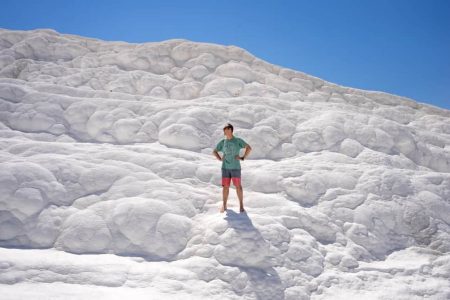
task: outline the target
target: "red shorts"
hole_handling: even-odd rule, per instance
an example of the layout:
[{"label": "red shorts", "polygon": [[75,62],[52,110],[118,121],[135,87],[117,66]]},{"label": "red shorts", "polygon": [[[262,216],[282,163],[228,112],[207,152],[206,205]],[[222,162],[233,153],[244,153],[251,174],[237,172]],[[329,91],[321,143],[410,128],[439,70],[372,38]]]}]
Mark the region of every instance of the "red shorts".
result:
[{"label": "red shorts", "polygon": [[222,186],[227,187],[229,187],[231,183],[231,181],[233,182],[234,186],[241,186],[241,170],[239,169],[222,169]]}]

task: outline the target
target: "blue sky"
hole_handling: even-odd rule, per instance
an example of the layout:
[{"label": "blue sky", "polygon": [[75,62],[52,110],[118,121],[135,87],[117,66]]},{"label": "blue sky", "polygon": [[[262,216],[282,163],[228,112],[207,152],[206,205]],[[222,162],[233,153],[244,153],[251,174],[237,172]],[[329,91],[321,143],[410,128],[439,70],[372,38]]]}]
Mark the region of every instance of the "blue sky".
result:
[{"label": "blue sky", "polygon": [[108,40],[119,40],[138,43],[180,38],[196,41],[238,46],[271,63],[301,71],[337,84],[361,89],[382,91],[411,98],[415,100],[450,109],[450,0],[355,0],[265,1],[225,0],[191,1],[83,0],[65,1],[61,0],[19,1],[1,0],[0,28],[25,30],[40,28],[51,28],[62,33],[67,33]]}]

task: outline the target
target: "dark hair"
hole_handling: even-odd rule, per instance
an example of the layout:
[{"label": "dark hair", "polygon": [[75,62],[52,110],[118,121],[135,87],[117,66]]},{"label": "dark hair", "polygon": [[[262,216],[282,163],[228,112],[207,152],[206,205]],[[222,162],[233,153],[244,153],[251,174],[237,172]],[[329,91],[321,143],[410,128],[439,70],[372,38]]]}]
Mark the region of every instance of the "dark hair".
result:
[{"label": "dark hair", "polygon": [[229,128],[230,130],[231,128],[232,133],[234,129],[233,126],[229,123],[222,129],[224,130]]}]

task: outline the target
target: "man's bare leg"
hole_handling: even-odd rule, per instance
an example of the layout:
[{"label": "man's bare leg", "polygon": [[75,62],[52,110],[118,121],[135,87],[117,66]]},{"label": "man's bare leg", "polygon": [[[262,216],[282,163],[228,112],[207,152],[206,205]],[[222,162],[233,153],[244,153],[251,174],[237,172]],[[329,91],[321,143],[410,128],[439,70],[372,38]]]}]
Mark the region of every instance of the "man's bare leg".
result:
[{"label": "man's bare leg", "polygon": [[220,210],[221,214],[222,213],[227,209],[227,201],[229,193],[229,187],[225,187],[224,185],[223,190],[223,204]]},{"label": "man's bare leg", "polygon": [[244,211],[243,198],[243,191],[242,186],[236,186],[237,195],[239,200],[240,208],[240,212],[244,212],[245,210]]}]

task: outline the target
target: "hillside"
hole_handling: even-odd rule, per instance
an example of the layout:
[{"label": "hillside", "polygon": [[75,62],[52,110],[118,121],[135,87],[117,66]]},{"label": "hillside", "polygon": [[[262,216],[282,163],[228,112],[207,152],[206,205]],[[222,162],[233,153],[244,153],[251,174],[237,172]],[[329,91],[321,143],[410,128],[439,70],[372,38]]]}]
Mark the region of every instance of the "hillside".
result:
[{"label": "hillside", "polygon": [[[450,112],[394,95],[343,87],[303,73],[270,64],[237,47],[177,40],[140,44],[109,42],[58,33],[51,30],[20,31],[0,30],[0,292],[10,300],[33,296],[75,299],[89,296],[104,299],[121,299],[126,295],[136,299],[152,297],[159,299],[307,299],[448,299],[450,295]],[[220,163],[212,155],[212,150],[223,137],[222,127],[228,122],[234,125],[236,135],[249,143],[253,149],[249,159],[242,162],[244,197],[247,213],[239,214],[235,190],[230,190],[229,211],[225,214],[218,213],[221,202]]]}]

